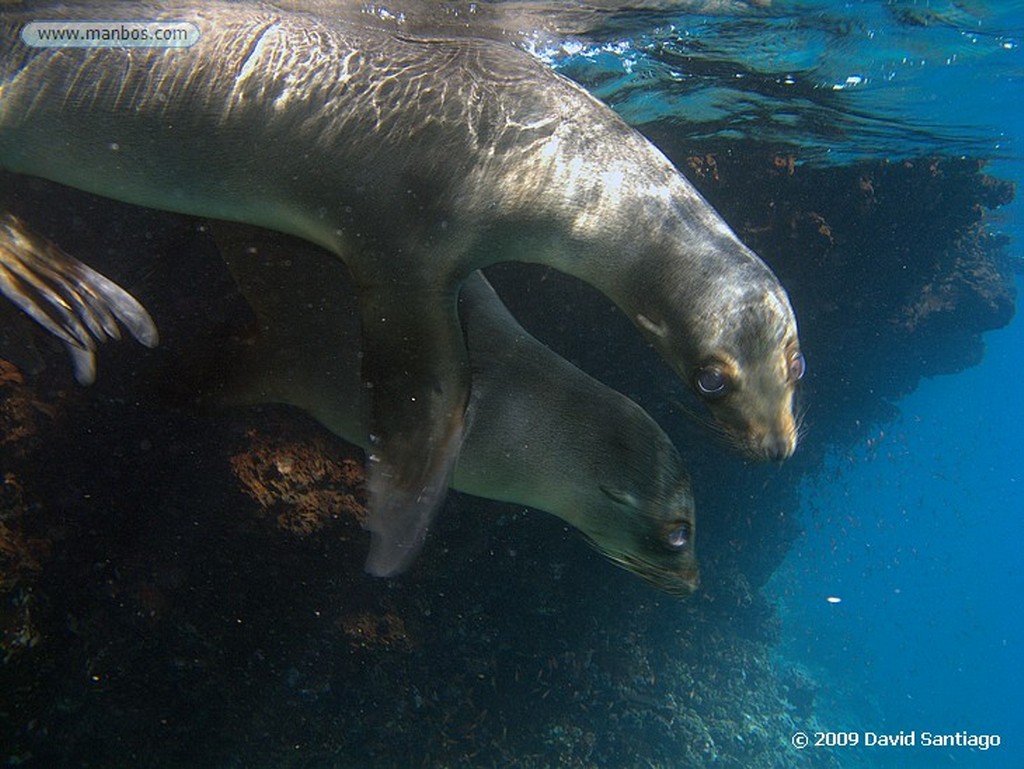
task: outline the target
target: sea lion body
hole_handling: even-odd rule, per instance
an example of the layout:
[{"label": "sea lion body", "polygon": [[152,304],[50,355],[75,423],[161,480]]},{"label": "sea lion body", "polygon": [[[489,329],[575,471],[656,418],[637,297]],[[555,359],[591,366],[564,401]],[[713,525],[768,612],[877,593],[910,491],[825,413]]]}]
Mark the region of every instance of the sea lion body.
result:
[{"label": "sea lion body", "polygon": [[[455,305],[460,285],[474,270],[498,261],[541,262],[581,278],[599,288],[623,309],[678,373],[705,398],[731,439],[752,457],[787,458],[797,444],[792,394],[802,369],[794,317],[786,294],[766,265],[753,254],[658,150],[591,95],[506,42],[463,36],[433,38],[341,13],[330,19],[257,2],[131,3],[18,7],[0,19],[0,165],[133,203],[269,227],[315,242],[342,258],[355,277],[362,321],[364,383],[373,390],[369,405],[371,519],[399,522],[392,539],[374,538],[375,572],[386,574],[403,570],[444,492],[464,434],[470,372]],[[27,22],[47,18],[47,8],[59,19],[150,20],[194,24],[201,37],[191,48],[31,48],[15,41]]]},{"label": "sea lion body", "polygon": [[[649,415],[633,401],[592,378],[533,338],[516,322],[481,274],[472,274],[461,289],[460,308],[473,375],[464,443],[452,475],[452,487],[470,494],[531,507],[555,514],[582,532],[603,554],[661,589],[679,596],[695,589],[698,577],[694,548],[696,523],[689,477],[675,446]],[[225,375],[223,391],[214,397],[222,403],[252,404],[278,401],[299,407],[344,439],[366,446],[366,391],[359,378],[359,315],[351,293],[334,290],[347,282],[343,266],[304,244],[230,228],[230,237],[218,236],[224,256],[260,321],[260,333],[232,357],[217,362]]]}]

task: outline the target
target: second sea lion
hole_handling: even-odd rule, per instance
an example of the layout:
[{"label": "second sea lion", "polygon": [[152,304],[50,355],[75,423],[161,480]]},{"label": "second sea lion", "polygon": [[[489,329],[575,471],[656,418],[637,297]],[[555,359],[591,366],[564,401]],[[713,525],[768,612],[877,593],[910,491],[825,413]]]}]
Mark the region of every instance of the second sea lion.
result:
[{"label": "second sea lion", "polygon": [[[472,382],[466,438],[452,477],[452,487],[474,495],[530,506],[556,515],[580,531],[604,556],[676,597],[690,594],[699,583],[695,548],[696,522],[689,476],[671,440],[637,404],[580,371],[527,333],[512,317],[479,272],[466,280],[459,303],[469,354]],[[337,286],[347,283],[344,266],[302,242],[280,243],[280,236],[263,232],[254,240],[246,229],[224,228],[219,239],[230,267],[254,306],[261,328],[258,336],[216,361],[220,387],[208,397],[223,404],[280,402],[298,406],[342,438],[365,445],[365,390],[359,378],[359,314],[352,292],[336,293]],[[0,236],[0,273],[11,272],[36,289],[22,298],[8,295],[27,314],[65,343],[76,362],[101,339],[115,336],[118,319],[144,341],[156,330],[142,306],[116,285],[10,219],[9,241]],[[27,242],[47,259],[38,261],[19,254]],[[46,320],[54,305],[65,308],[58,323]],[[66,303],[66,297],[84,295],[91,299]],[[415,554],[423,543],[422,536],[410,551]],[[99,325],[91,317],[108,319]]]},{"label": "second sea lion", "polygon": [[[688,474],[674,445],[651,417],[634,402],[584,373],[531,336],[509,313],[481,273],[467,279],[460,296],[460,312],[469,354],[472,382],[465,440],[453,473],[452,487],[468,493],[552,512],[578,529],[606,556],[665,591],[683,596],[697,585],[697,567],[693,549],[696,526]],[[267,232],[252,240],[242,228],[216,228],[222,253],[260,321],[260,335],[236,358],[218,362],[218,369],[231,373],[222,401],[242,403],[284,402],[299,407],[344,439],[366,446],[365,411],[359,403],[368,396],[358,376],[359,313],[351,293],[337,293],[334,288],[347,282],[344,266],[300,241],[281,244],[281,237]],[[372,549],[368,569],[375,573]]]}]

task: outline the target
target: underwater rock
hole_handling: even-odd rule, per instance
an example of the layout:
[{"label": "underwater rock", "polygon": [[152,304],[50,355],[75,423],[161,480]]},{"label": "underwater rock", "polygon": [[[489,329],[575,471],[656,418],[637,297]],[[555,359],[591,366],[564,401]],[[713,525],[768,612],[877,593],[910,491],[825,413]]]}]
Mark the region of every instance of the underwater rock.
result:
[{"label": "underwater rock", "polygon": [[807,671],[800,667],[792,665],[782,678],[782,684],[786,698],[793,707],[794,712],[799,718],[804,719],[811,717],[814,711],[814,704],[820,685]]},{"label": "underwater rock", "polygon": [[47,402],[28,386],[21,371],[10,362],[0,359],[0,657],[6,662],[36,645],[40,639],[38,623],[34,616],[37,597],[33,590],[35,579],[42,571],[51,554],[52,544],[46,534],[46,523],[31,516],[39,507],[32,495],[26,491],[20,477],[42,439],[40,432],[59,414],[59,408]]},{"label": "underwater rock", "polygon": [[25,385],[25,379],[21,371],[13,364],[0,358],[0,450],[13,451],[22,457],[30,448],[33,439],[37,437],[43,421],[53,420],[57,413],[57,407],[36,396],[33,390]]},{"label": "underwater rock", "polygon": [[343,538],[348,539],[366,520],[364,476],[362,463],[349,448],[349,457],[328,450],[325,439],[318,436],[304,442],[284,439],[253,430],[246,435],[250,444],[247,450],[231,457],[231,468],[245,492],[255,500],[263,511],[274,518],[280,528],[298,536],[307,536],[337,522]]},{"label": "underwater rock", "polygon": [[12,473],[4,473],[0,487],[0,656],[5,664],[14,656],[32,648],[40,639],[40,634],[33,616],[35,597],[32,590],[33,580],[42,570],[51,550],[48,540],[31,536],[27,531],[27,506],[22,486]]},{"label": "underwater rock", "polygon": [[362,612],[345,616],[339,620],[339,625],[349,639],[353,648],[376,651],[393,650],[410,650],[414,644],[401,617],[392,611],[387,611],[381,614]]}]

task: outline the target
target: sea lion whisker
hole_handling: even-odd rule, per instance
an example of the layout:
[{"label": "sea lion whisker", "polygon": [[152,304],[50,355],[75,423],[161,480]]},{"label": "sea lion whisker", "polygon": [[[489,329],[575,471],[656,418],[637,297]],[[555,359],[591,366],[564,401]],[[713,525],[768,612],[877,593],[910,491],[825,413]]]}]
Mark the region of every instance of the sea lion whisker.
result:
[{"label": "sea lion whisker", "polygon": [[671,397],[670,401],[677,411],[685,416],[692,421],[716,433],[727,434],[727,431],[719,424],[713,420],[697,411],[687,406],[679,400]]},{"label": "sea lion whisker", "polygon": [[802,404],[795,410],[794,416],[796,441],[799,446],[808,433],[808,428],[806,422],[807,407]]},{"label": "sea lion whisker", "polygon": [[654,587],[675,597],[684,598],[689,596],[696,587],[696,568],[692,581],[634,553],[628,553],[607,548],[587,535],[586,542],[615,565],[639,576]]},{"label": "sea lion whisker", "polygon": [[674,397],[671,402],[680,413],[712,435],[718,441],[729,448],[744,452],[746,448],[740,439],[719,422],[688,407]]}]

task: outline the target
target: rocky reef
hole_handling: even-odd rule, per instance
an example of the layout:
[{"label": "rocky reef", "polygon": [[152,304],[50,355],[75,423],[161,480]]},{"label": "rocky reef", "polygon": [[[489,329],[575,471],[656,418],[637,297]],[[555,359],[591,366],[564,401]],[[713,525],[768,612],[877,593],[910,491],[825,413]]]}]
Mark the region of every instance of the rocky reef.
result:
[{"label": "rocky reef", "polygon": [[206,370],[221,340],[244,336],[252,320],[218,261],[205,223],[103,201],[39,182],[0,177],[9,203],[67,250],[125,284],[157,317],[164,344],[154,352],[123,344],[100,351],[99,382],[88,390],[74,384],[63,351],[13,317],[4,324],[20,365],[0,360],[0,714],[1,757],[11,766],[410,767],[839,767],[835,754],[792,749],[792,732],[814,730],[816,683],[807,671],[783,667],[771,656],[778,620],[760,588],[799,534],[797,483],[829,451],[864,443],[894,412],[893,401],[926,376],[970,366],[981,358],[981,332],[1009,322],[1015,303],[1005,240],[990,230],[989,212],[1011,199],[1014,190],[968,158],[923,158],[832,167],[804,165],[793,148],[727,143],[675,146],[669,130],[652,134],[790,288],[810,366],[805,388],[806,436],[796,457],[781,467],[750,466],[721,447],[687,412],[695,406],[618,312],[588,288],[549,271],[506,267],[491,275],[515,311],[546,341],[596,375],[642,402],[674,438],[693,470],[700,526],[702,590],[686,602],[667,598],[604,561],[558,520],[539,513],[452,494],[414,571],[396,580],[376,580],[361,571],[366,549],[360,453],[292,409],[267,407],[208,412],[187,395],[189,372]]},{"label": "rocky reef", "polygon": [[339,531],[333,534],[349,540],[357,538],[366,517],[361,458],[350,456],[351,450],[340,445],[329,446],[327,436],[315,435],[311,440],[307,433],[288,441],[284,436],[296,431],[287,421],[274,426],[273,436],[266,427],[246,433],[251,444],[231,458],[231,468],[244,490],[275,523],[279,528],[299,536],[305,536],[329,527],[345,527],[344,535]]}]

